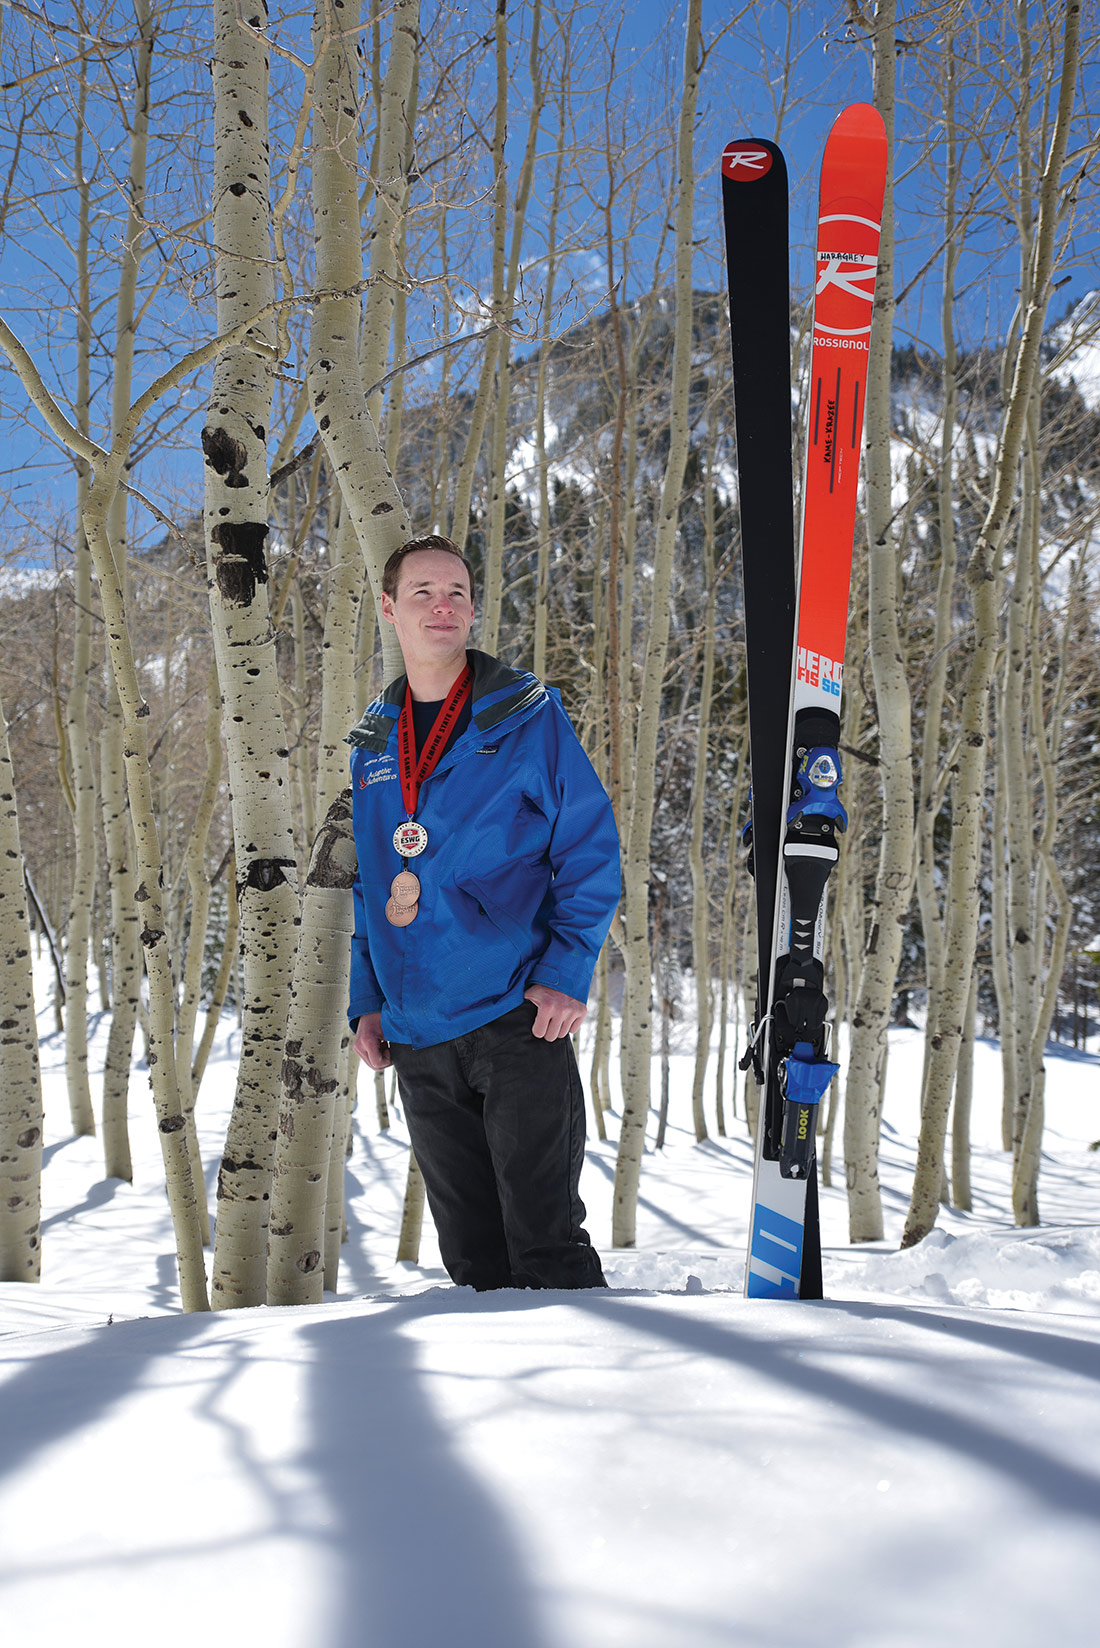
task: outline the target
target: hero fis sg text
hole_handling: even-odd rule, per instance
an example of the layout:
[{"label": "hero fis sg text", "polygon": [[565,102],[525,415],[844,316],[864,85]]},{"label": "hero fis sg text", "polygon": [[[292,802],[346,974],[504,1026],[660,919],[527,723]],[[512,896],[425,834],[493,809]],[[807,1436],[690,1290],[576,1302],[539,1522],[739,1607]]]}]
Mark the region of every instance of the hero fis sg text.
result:
[{"label": "hero fis sg text", "polygon": [[839,698],[841,691],[843,668],[842,662],[833,660],[801,646],[798,650],[797,680]]}]

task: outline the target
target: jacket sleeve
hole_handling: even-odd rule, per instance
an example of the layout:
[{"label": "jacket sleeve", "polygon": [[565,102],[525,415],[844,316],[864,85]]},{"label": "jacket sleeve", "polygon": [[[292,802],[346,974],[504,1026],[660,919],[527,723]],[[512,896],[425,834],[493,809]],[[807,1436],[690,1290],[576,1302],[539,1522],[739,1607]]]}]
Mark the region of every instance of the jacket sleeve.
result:
[{"label": "jacket sleeve", "polygon": [[595,966],[620,896],[619,839],[610,800],[555,693],[550,694],[550,702],[540,718],[544,723],[537,801],[551,822],[551,838],[548,852],[553,875],[549,898],[550,941],[532,967],[527,983],[548,985],[582,1002],[587,999]]},{"label": "jacket sleeve", "polygon": [[352,938],[348,1019],[353,1023],[361,1016],[381,1011],[384,1001],[370,957],[364,899],[361,881],[357,872],[353,886],[354,918],[354,933]]}]

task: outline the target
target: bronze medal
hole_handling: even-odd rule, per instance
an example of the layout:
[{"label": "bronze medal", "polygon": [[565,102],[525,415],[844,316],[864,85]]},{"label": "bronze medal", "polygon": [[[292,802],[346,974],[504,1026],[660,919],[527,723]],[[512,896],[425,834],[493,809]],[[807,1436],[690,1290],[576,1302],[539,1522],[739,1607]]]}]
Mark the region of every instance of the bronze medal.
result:
[{"label": "bronze medal", "polygon": [[421,889],[419,880],[416,875],[409,871],[405,870],[396,875],[392,882],[390,891],[392,900],[396,905],[407,906],[415,905],[418,901]]},{"label": "bronze medal", "polygon": [[385,911],[387,922],[396,927],[406,927],[416,918],[418,911],[418,905],[415,901],[411,904],[400,904],[391,898],[386,904]]}]

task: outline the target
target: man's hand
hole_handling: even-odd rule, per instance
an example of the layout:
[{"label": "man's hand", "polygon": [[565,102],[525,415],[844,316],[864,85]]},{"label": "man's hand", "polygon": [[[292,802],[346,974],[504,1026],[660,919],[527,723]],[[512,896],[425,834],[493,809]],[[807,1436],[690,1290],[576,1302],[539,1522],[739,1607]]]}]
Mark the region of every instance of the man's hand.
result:
[{"label": "man's hand", "polygon": [[548,986],[536,984],[529,987],[525,992],[525,999],[536,1004],[537,1014],[531,1031],[534,1036],[551,1041],[571,1035],[580,1027],[587,1014],[586,1004]]},{"label": "man's hand", "polygon": [[381,1032],[381,1014],[378,1012],[360,1016],[353,1043],[356,1053],[372,1070],[381,1071],[392,1065],[388,1044],[383,1038]]}]

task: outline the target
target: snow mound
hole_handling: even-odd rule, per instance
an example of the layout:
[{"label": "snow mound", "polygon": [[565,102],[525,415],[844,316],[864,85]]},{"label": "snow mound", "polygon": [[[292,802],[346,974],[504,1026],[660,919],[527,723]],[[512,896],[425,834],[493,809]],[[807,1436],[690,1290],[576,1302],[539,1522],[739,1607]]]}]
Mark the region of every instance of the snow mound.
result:
[{"label": "snow mound", "polygon": [[742,1251],[713,1253],[624,1251],[620,1249],[601,1252],[602,1267],[609,1287],[616,1290],[690,1294],[724,1292],[743,1293],[745,1261]]},{"label": "snow mound", "polygon": [[844,1269],[844,1288],[914,1297],[941,1303],[1100,1317],[1100,1228],[1070,1229],[1014,1235],[994,1231],[955,1235],[935,1229],[921,1244],[903,1252],[876,1254]]}]

